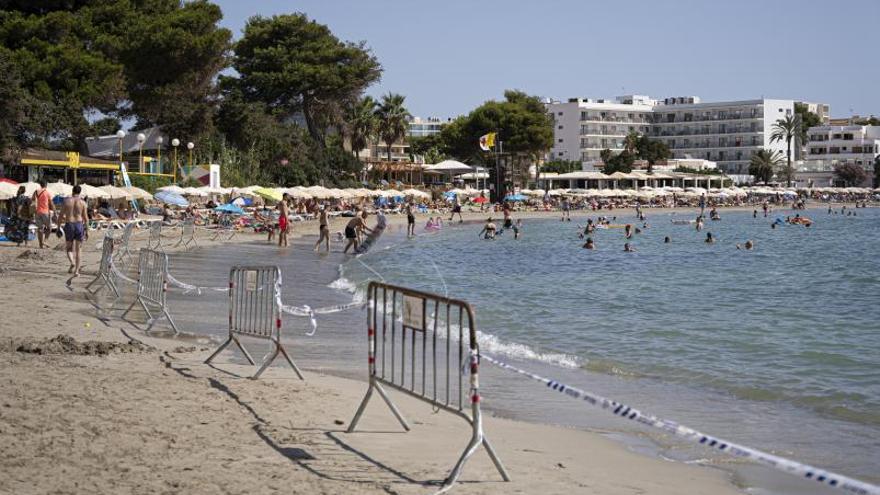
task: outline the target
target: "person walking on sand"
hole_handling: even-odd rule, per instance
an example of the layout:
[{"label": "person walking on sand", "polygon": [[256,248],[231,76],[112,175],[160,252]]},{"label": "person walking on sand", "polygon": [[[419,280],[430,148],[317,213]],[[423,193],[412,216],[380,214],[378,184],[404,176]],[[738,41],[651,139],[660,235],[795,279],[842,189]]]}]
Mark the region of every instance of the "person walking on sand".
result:
[{"label": "person walking on sand", "polygon": [[284,192],[282,199],[277,206],[279,214],[278,224],[279,228],[278,239],[278,243],[279,247],[286,247],[290,244],[288,242],[289,226],[289,218],[288,218],[290,211],[288,203],[289,194]]},{"label": "person walking on sand", "polygon": [[322,206],[319,211],[319,238],[315,244],[314,251],[318,252],[321,242],[324,241],[327,253],[330,249],[329,221],[326,207]]},{"label": "person walking on sand", "polygon": [[40,189],[34,192],[33,197],[33,201],[36,205],[36,215],[35,222],[37,226],[37,232],[40,249],[44,249],[51,233],[51,226],[52,220],[50,212],[54,212],[54,206],[51,200],[51,194],[47,188],[47,183],[45,179],[39,180]]},{"label": "person walking on sand", "polygon": [[343,253],[347,253],[349,249],[353,247],[355,253],[357,250],[359,245],[358,236],[358,231],[363,230],[372,231],[366,225],[364,218],[360,215],[356,215],[346,225],[344,234],[348,244],[344,247]]},{"label": "person walking on sand", "polygon": [[405,210],[407,217],[407,237],[415,237],[415,216],[413,207],[412,202],[408,202]]},{"label": "person walking on sand", "polygon": [[82,243],[88,239],[88,223],[89,219],[86,203],[80,198],[81,188],[80,184],[73,187],[72,196],[64,200],[61,213],[59,219],[59,225],[63,225],[63,231],[65,236],[67,257],[70,262],[68,273],[72,273],[74,277],[78,277],[80,273],[81,263],[81,249]]},{"label": "person walking on sand", "polygon": [[456,193],[452,212],[449,221],[453,221],[455,214],[458,214],[460,223],[463,223],[463,220],[461,212],[461,206],[458,195]]}]

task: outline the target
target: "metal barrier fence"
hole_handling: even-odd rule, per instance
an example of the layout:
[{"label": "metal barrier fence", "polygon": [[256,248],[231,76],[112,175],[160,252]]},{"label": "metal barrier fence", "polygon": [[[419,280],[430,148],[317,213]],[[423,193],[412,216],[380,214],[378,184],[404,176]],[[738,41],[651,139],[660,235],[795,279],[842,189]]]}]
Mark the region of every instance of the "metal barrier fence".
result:
[{"label": "metal barrier fence", "polygon": [[[109,287],[115,294],[117,298],[120,297],[120,294],[114,280],[114,276],[112,268],[112,261],[114,254],[114,250],[115,240],[111,237],[105,236],[102,243],[102,254],[99,266],[99,271],[95,278],[86,286],[86,290],[95,295],[102,287]],[[92,289],[93,285],[96,288]]]},{"label": "metal barrier fence", "polygon": [[[140,250],[138,266],[137,291],[136,299],[126,310],[122,315],[122,319],[133,309],[135,305],[140,304],[147,316],[148,325],[144,331],[149,331],[162,315],[166,318],[176,334],[180,333],[168,311],[166,299],[167,285],[168,259],[167,254],[145,248]],[[155,312],[162,312],[158,317],[154,317],[150,307]]]},{"label": "metal barrier fence", "polygon": [[[119,242],[119,248],[116,252],[116,258],[123,262],[127,263],[132,260],[131,241],[134,230],[136,226],[136,222],[131,222],[126,224]],[[110,232],[108,231],[106,235],[109,236]]]},{"label": "metal barrier fence", "polygon": [[[458,477],[465,462],[479,446],[483,446],[503,479],[509,481],[509,476],[482,430],[478,374],[479,366],[479,350],[473,309],[467,302],[424,292],[372,281],[367,288],[367,319],[369,387],[348,429],[349,433],[354,432],[374,390],[380,395],[405,430],[411,429],[384,389],[389,387],[426,402],[436,408],[450,412],[466,420],[472,428],[471,440],[446,479],[445,486],[451,486]],[[463,377],[470,370],[470,379],[466,383]]]},{"label": "metal barrier fence", "polygon": [[226,241],[230,240],[236,235],[237,231],[235,223],[232,218],[227,215],[222,215],[219,221],[214,235],[210,240],[216,240],[222,236],[220,235],[225,235],[223,240]]},{"label": "metal barrier fence", "polygon": [[282,322],[280,296],[281,272],[278,266],[235,266],[230,270],[229,289],[229,337],[204,363],[208,364],[231,343],[235,343],[252,366],[255,362],[239,340],[239,336],[244,336],[272,341],[274,350],[271,356],[265,359],[261,366],[252,378],[257,379],[279,355],[283,355],[300,379],[304,379],[302,374],[281,343],[281,326]]},{"label": "metal barrier fence", "polygon": [[184,250],[188,250],[191,244],[198,248],[198,244],[195,238],[195,219],[191,217],[184,219],[182,227],[180,240],[178,242],[174,247],[183,245]]},{"label": "metal barrier fence", "polygon": [[146,248],[150,250],[157,250],[161,248],[162,239],[161,235],[162,227],[163,222],[157,220],[149,223],[149,235]]}]

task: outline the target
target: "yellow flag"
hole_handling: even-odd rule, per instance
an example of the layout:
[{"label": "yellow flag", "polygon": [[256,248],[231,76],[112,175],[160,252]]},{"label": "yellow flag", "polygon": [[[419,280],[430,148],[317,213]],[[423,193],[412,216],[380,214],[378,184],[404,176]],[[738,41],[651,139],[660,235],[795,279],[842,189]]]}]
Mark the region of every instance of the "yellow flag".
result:
[{"label": "yellow flag", "polygon": [[480,137],[479,142],[480,148],[484,151],[488,151],[495,146],[495,141],[496,133],[492,132],[487,134]]}]

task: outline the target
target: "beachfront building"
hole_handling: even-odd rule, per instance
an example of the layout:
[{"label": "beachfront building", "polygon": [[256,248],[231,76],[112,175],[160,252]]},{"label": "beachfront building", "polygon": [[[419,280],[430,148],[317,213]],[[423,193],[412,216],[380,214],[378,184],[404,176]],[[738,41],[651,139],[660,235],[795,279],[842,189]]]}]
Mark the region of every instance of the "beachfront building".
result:
[{"label": "beachfront building", "polygon": [[863,186],[869,186],[873,175],[876,161],[880,155],[880,126],[858,125],[846,125],[842,126],[827,125],[810,128],[807,132],[808,142],[806,160],[798,165],[798,171],[804,174],[832,174],[835,166],[847,164],[859,166],[865,169],[869,178]]},{"label": "beachfront building", "polygon": [[573,98],[565,102],[551,102],[546,105],[554,120],[555,139],[549,157],[554,160],[579,160],[585,172],[602,168],[600,154],[605,148],[617,152],[623,151],[626,134],[636,132],[664,142],[676,159],[702,159],[716,162],[723,172],[731,174],[746,174],[752,153],[761,148],[785,153],[785,142],[770,142],[773,123],[794,113],[794,100],[761,99],[723,102],[701,102],[697,96],[675,97],[657,100],[641,95],[627,95],[611,100]]},{"label": "beachfront building", "polygon": [[572,98],[565,102],[550,102],[547,106],[553,118],[554,134],[554,143],[549,156],[549,160],[558,160],[581,161],[584,171],[594,171],[602,168],[601,153],[606,148],[618,153],[624,149],[624,139],[631,131],[646,135],[649,131],[651,113],[657,101],[644,96],[632,95],[616,98],[616,100]]},{"label": "beachfront building", "polygon": [[[419,138],[439,134],[445,125],[452,121],[452,119],[443,120],[435,117],[430,117],[426,119],[418,117],[414,117],[409,121],[406,139],[399,140],[391,145],[391,156],[390,161],[395,162],[408,162],[411,160],[409,142],[409,138]],[[388,156],[388,145],[379,139],[374,139],[365,149],[360,151],[358,157],[365,161],[389,161]]]}]

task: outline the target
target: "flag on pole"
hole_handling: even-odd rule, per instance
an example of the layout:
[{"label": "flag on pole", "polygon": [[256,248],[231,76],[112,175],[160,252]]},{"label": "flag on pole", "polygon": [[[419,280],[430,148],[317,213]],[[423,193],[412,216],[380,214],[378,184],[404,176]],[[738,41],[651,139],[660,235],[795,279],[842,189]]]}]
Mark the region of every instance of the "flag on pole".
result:
[{"label": "flag on pole", "polygon": [[480,137],[479,142],[480,148],[484,151],[488,151],[495,146],[495,141],[496,133],[492,132],[487,134]]}]

